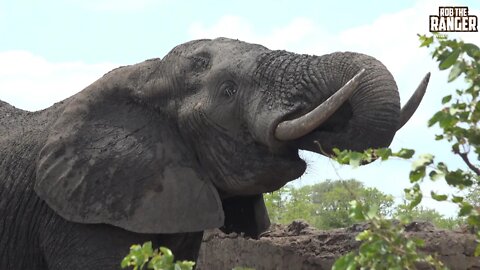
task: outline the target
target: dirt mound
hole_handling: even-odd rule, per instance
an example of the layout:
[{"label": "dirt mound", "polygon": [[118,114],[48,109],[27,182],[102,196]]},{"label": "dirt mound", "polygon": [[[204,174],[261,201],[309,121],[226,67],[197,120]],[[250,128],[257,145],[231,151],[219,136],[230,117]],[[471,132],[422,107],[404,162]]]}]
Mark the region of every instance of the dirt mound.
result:
[{"label": "dirt mound", "polygon": [[[200,253],[197,270],[214,270],[231,269],[236,266],[251,267],[257,270],[284,269],[294,270],[299,269],[330,269],[336,258],[358,247],[360,243],[355,240],[357,233],[365,229],[368,225],[354,225],[348,228],[324,231],[315,229],[302,221],[295,221],[287,226],[275,224],[257,240],[233,233],[227,235],[218,230],[209,231],[205,235]],[[437,229],[429,223],[423,222],[413,222],[406,227],[407,234],[424,239],[426,244],[424,251],[438,254],[439,258],[451,269],[480,269],[480,258],[473,256],[476,243],[474,235],[464,232],[450,231]],[[418,269],[429,269],[421,266]]]}]

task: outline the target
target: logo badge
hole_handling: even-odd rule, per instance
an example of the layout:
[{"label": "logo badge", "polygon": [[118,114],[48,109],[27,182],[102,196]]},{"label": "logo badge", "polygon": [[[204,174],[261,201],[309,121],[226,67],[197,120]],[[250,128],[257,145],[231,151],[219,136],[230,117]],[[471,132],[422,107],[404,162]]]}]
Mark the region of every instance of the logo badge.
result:
[{"label": "logo badge", "polygon": [[439,11],[438,15],[430,15],[429,22],[430,32],[478,32],[478,17],[474,15],[469,15],[468,7],[458,6],[460,7],[439,7]]}]

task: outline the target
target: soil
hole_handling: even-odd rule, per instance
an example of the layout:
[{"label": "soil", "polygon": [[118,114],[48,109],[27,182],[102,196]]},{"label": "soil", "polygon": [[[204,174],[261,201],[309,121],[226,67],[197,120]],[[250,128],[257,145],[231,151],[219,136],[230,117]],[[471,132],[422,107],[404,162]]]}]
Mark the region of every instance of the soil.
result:
[{"label": "soil", "polygon": [[[225,234],[218,230],[209,231],[205,233],[197,265],[197,270],[229,270],[238,266],[255,268],[256,270],[285,269],[289,270],[304,269],[312,270],[331,269],[336,258],[359,247],[359,243],[355,239],[356,235],[365,229],[367,225],[354,225],[347,228],[324,231],[315,229],[302,221],[295,221],[287,226],[275,224],[257,240],[245,237],[235,233]],[[430,253],[436,253],[441,260],[451,269],[480,269],[480,258],[473,256],[476,244],[474,235],[466,231],[450,231],[435,228],[432,224],[425,222],[414,222],[406,226],[406,235],[417,237],[425,240],[425,247],[423,251]],[[425,266],[419,265],[417,269],[430,269]]]}]

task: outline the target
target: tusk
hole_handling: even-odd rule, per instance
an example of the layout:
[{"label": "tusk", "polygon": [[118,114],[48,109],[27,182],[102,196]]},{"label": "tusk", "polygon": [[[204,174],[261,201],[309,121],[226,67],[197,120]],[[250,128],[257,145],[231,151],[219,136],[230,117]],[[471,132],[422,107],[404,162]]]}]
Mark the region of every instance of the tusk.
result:
[{"label": "tusk", "polygon": [[414,113],[418,107],[426,91],[430,76],[430,73],[427,73],[421,82],[412,96],[408,101],[403,107],[401,110],[400,117],[399,126],[398,124],[397,130],[403,127],[408,121]]},{"label": "tusk", "polygon": [[293,140],[302,137],[306,135],[322,124],[348,99],[352,96],[360,81],[361,75],[366,71],[363,69],[359,72],[339,90],[331,96],[324,102],[308,113],[295,119],[284,121],[279,123],[275,131],[275,137],[279,140],[285,141],[288,140]]}]

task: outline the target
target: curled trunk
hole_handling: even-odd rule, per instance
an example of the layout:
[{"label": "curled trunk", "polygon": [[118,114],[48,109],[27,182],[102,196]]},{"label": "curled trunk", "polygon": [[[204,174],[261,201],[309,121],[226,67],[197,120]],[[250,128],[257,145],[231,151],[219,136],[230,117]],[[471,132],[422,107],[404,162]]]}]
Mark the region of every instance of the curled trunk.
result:
[{"label": "curled trunk", "polygon": [[[382,63],[374,58],[366,55],[348,52],[342,53],[338,52],[322,56],[299,55],[282,51],[273,51],[262,55],[256,74],[260,88],[261,101],[251,110],[254,126],[252,130],[257,140],[265,144],[274,151],[287,145],[295,149],[303,149],[321,153],[330,153],[332,148],[348,149],[360,151],[370,147],[384,147],[389,145],[399,125],[400,113],[400,102],[396,84],[392,76]],[[279,123],[298,118],[307,114],[323,103],[365,68],[365,70],[356,84],[352,95],[326,120],[307,134],[299,138],[295,136],[286,139],[275,137],[275,132]]]},{"label": "curled trunk", "polygon": [[328,120],[314,131],[296,142],[300,148],[317,152],[325,151],[330,152],[332,148],[337,147],[341,149],[347,149],[361,151],[370,147],[385,147],[389,145],[399,125],[400,111],[400,102],[396,84],[392,76],[382,63],[372,57],[355,53],[334,53],[318,59],[318,67],[312,79],[320,82],[316,90],[331,95],[363,69],[365,70],[357,89],[344,105]]}]

